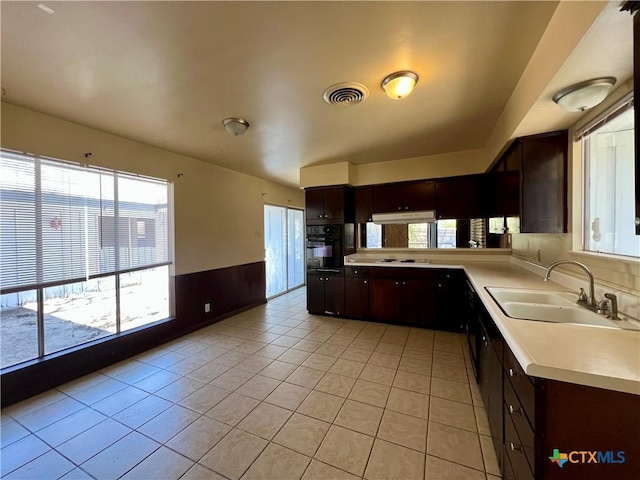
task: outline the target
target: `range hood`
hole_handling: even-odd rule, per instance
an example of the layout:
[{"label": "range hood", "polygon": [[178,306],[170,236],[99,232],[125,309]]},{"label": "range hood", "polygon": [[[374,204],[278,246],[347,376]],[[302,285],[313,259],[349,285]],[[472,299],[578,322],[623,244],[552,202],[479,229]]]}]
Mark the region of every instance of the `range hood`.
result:
[{"label": "range hood", "polygon": [[435,210],[428,210],[426,211],[396,212],[388,213],[374,213],[372,216],[373,223],[382,225],[387,224],[402,224],[425,223],[435,223],[437,220]]}]

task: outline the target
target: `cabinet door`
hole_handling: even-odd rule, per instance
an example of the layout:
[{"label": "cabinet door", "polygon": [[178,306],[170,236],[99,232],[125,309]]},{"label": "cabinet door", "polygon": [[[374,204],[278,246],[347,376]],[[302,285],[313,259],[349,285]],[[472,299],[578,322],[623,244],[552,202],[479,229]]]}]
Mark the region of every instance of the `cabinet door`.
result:
[{"label": "cabinet door", "polygon": [[401,314],[400,323],[411,326],[420,326],[433,328],[435,317],[435,310],[433,288],[433,283],[425,281],[415,280],[401,281]]},{"label": "cabinet door", "polygon": [[495,172],[494,177],[493,188],[495,204],[489,216],[519,216],[520,212],[520,171],[506,171],[504,172]]},{"label": "cabinet door", "polygon": [[373,212],[378,213],[386,213],[399,211],[403,209],[403,189],[401,185],[395,184],[389,184],[385,185],[377,185],[372,188],[373,192]]},{"label": "cabinet door", "polygon": [[372,279],[370,285],[370,317],[375,320],[392,323],[397,323],[401,316],[400,282],[395,280],[387,279]]},{"label": "cabinet door", "polygon": [[345,202],[345,187],[334,187],[325,189],[324,190],[324,215],[326,220],[339,220],[344,218],[345,214],[344,210]]},{"label": "cabinet door", "polygon": [[419,182],[417,183],[407,184],[403,190],[403,206],[405,210],[411,211],[432,210],[436,209],[436,182]]},{"label": "cabinet door", "polygon": [[307,310],[311,313],[323,313],[325,309],[325,284],[324,277],[316,275],[308,275],[307,280]]},{"label": "cabinet door", "polygon": [[345,315],[349,317],[358,318],[367,318],[369,315],[369,281],[365,278],[345,278]]},{"label": "cabinet door", "polygon": [[523,141],[522,168],[521,233],[566,233],[567,217],[567,136],[566,131],[558,134],[553,134]]},{"label": "cabinet door", "polygon": [[343,316],[345,307],[345,294],[344,277],[331,276],[325,277],[324,286],[324,312]]},{"label": "cabinet door", "polygon": [[355,190],[355,223],[363,223],[370,222],[373,211],[373,196],[372,187],[362,187]]},{"label": "cabinet door", "polygon": [[435,287],[435,297],[434,301],[436,308],[435,329],[450,331],[459,333],[465,331],[465,315],[464,308],[466,300],[463,292],[466,287],[463,279],[458,272],[451,270],[438,271]]},{"label": "cabinet door", "polygon": [[474,175],[438,181],[436,185],[437,215],[439,219],[465,219],[483,217],[484,215],[482,188],[482,175]]},{"label": "cabinet door", "polygon": [[305,191],[305,205],[306,221],[311,221],[324,220],[324,193],[322,189],[311,189]]},{"label": "cabinet door", "polygon": [[[636,235],[640,235],[640,134],[637,130],[640,123],[640,108],[636,107],[634,113],[635,128],[634,132],[635,140],[635,215],[636,225],[635,229]],[[640,58],[640,13],[635,9],[633,26],[634,48],[634,96],[636,100],[640,97],[640,61],[637,59]]]}]

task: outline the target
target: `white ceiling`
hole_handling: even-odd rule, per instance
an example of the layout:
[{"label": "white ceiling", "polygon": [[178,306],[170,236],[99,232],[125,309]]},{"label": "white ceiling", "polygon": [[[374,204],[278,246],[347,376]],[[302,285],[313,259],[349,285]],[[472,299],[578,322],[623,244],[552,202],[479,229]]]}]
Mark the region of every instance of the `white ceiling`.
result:
[{"label": "white ceiling", "polygon": [[[483,148],[557,6],[557,2],[156,2],[45,2],[55,13],[44,13],[35,2],[1,2],[2,78],[5,101],[246,173],[296,186],[302,166],[345,161],[360,164]],[[328,106],[321,98],[326,87],[345,80],[366,84],[371,96],[362,104],[350,107]],[[421,77],[413,94],[404,100],[390,100],[379,86],[386,74],[404,69],[414,70]],[[229,116],[243,117],[252,124],[245,136],[232,137],[225,132],[220,121]],[[573,65],[563,75],[583,80],[580,70],[588,59]],[[632,75],[628,60],[615,58],[624,64],[622,75]]]}]

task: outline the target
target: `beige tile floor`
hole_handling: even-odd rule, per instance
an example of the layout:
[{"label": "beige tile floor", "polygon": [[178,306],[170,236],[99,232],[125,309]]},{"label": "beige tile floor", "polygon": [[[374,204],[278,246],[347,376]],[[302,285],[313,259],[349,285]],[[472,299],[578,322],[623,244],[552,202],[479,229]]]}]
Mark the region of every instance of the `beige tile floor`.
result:
[{"label": "beige tile floor", "polygon": [[469,369],[463,336],[450,333],[309,315],[306,311],[304,289],[299,289],[261,306],[2,410],[0,476],[9,479],[119,479],[358,479],[496,480],[499,474],[482,402]]}]

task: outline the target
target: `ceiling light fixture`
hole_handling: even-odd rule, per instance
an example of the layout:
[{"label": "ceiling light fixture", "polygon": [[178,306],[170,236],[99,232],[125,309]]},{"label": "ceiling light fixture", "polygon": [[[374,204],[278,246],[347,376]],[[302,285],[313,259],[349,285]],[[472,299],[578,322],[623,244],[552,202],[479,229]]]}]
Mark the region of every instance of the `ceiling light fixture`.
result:
[{"label": "ceiling light fixture", "polygon": [[411,94],[419,78],[416,73],[409,71],[399,71],[389,75],[382,81],[381,86],[389,98],[396,99],[401,99]]},{"label": "ceiling light fixture", "polygon": [[564,110],[568,112],[581,112],[594,107],[599,104],[605,99],[616,82],[616,78],[612,77],[600,77],[575,84],[563,89],[553,97],[553,101]]},{"label": "ceiling light fixture", "polygon": [[37,8],[38,8],[45,12],[49,14],[53,14],[55,13],[54,10],[45,5],[41,3],[39,3],[38,5],[37,3]]},{"label": "ceiling light fixture", "polygon": [[250,125],[245,119],[239,118],[229,117],[231,118],[225,118],[222,123],[226,131],[231,135],[236,136],[244,134]]}]

